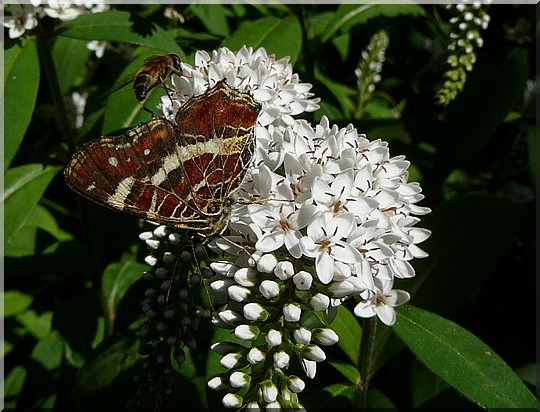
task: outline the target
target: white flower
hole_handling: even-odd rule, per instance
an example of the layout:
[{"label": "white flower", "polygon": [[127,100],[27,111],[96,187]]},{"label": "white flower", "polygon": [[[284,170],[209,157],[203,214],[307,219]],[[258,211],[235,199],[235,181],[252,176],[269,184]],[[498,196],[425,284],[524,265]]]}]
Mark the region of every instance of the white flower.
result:
[{"label": "white flower", "polygon": [[[251,91],[255,100],[262,104],[262,111],[259,117],[259,124],[266,126],[272,124],[281,127],[294,123],[292,116],[308,111],[318,110],[319,99],[312,99],[313,94],[309,92],[311,85],[306,83],[301,83],[297,75],[292,73],[292,66],[286,57],[277,61],[273,55],[268,55],[264,47],[256,50],[244,46],[236,54],[224,47],[214,51],[210,54],[204,51],[198,51],[195,56],[195,67],[182,63],[182,77],[172,76],[170,87],[175,91],[170,95],[181,104],[190,97],[201,94],[221,80],[225,79],[229,85],[241,91]],[[174,119],[178,107],[165,95],[159,108],[170,120]]]},{"label": "white flower", "polygon": [[30,30],[36,27],[38,23],[34,8],[33,6],[26,4],[23,5],[19,4],[11,4],[9,9],[11,13],[10,17],[5,15],[1,22],[2,25],[9,29],[8,38],[19,38],[26,30]]},{"label": "white flower", "polygon": [[343,241],[354,228],[354,215],[351,213],[346,213],[338,215],[326,222],[324,217],[320,217],[307,226],[307,236],[303,237],[301,243],[303,253],[309,257],[314,257],[315,261],[317,276],[322,283],[327,284],[332,280],[334,273],[334,260],[338,260],[346,263],[355,263],[361,259],[359,252],[347,243]]},{"label": "white flower", "polygon": [[88,42],[86,46],[88,50],[94,51],[95,55],[99,58],[103,57],[103,56],[108,45],[108,41],[91,40],[93,41]]},{"label": "white flower", "polygon": [[393,289],[393,280],[381,280],[377,279],[375,283],[377,288],[375,293],[368,299],[362,302],[358,303],[354,309],[354,314],[359,317],[368,318],[377,315],[382,322],[388,326],[392,326],[395,322],[396,318],[394,307],[404,304],[411,298],[407,291]]},{"label": "white flower", "polygon": [[379,206],[378,200],[360,195],[353,195],[354,183],[354,174],[352,169],[348,169],[338,175],[334,179],[330,186],[320,177],[316,177],[313,182],[312,193],[313,199],[320,209],[333,215],[341,213],[350,212],[357,216],[365,216]]}]

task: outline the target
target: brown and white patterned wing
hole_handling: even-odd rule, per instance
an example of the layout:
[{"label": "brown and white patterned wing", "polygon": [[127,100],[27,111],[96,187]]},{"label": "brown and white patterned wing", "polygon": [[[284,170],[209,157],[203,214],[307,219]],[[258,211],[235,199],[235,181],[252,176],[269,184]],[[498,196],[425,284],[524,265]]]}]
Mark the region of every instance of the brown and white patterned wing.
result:
[{"label": "brown and white patterned wing", "polygon": [[229,86],[222,80],[206,93],[192,99],[179,109],[176,120],[180,132],[179,136],[182,148],[189,148],[192,155],[183,162],[185,173],[193,191],[192,196],[197,207],[201,213],[209,216],[223,213],[222,206],[229,203],[230,194],[238,188],[243,179],[253,155],[255,144],[254,131],[258,114],[261,108],[249,94],[239,92]]},{"label": "brown and white patterned wing", "polygon": [[191,193],[177,154],[176,139],[177,129],[165,119],[159,118],[141,124],[122,135],[113,137],[107,137],[87,143],[75,154],[64,171],[66,181],[70,187],[80,194],[102,205],[137,216],[137,217],[181,228],[198,229],[203,219],[187,204]]}]

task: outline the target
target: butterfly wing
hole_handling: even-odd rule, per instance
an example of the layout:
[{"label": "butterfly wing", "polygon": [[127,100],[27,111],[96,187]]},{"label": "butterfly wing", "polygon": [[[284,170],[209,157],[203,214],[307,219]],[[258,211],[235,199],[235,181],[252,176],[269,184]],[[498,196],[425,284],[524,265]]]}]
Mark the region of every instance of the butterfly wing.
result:
[{"label": "butterfly wing", "polygon": [[207,225],[205,219],[197,213],[190,196],[191,192],[178,155],[175,136],[179,131],[164,118],[157,118],[141,124],[122,135],[113,137],[107,137],[87,143],[73,157],[64,171],[66,181],[70,187],[80,194],[100,204],[116,210],[122,211],[144,219],[181,228],[196,230]]},{"label": "butterfly wing", "polygon": [[229,203],[230,195],[240,186],[254,152],[255,140],[254,131],[257,117],[261,107],[249,94],[239,92],[222,81],[205,93],[192,99],[179,109],[176,120],[180,132],[178,137],[182,140],[182,147],[190,147],[195,155],[184,162],[185,173],[192,189],[192,197],[201,213],[209,216],[222,213],[222,206]]}]

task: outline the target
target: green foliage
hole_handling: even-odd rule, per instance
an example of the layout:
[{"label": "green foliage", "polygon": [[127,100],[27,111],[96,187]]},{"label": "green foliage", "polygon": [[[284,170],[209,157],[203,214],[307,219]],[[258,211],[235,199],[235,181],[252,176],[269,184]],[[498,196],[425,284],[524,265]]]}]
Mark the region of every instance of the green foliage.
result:
[{"label": "green foliage", "polygon": [[[150,118],[133,96],[131,85],[108,94],[116,83],[135,73],[147,56],[158,53],[177,53],[190,64],[196,52],[225,46],[234,51],[243,46],[264,47],[277,58],[288,57],[302,80],[313,84],[312,92],[321,99],[321,109],[308,120],[329,116],[332,123],[345,125],[351,122],[370,139],[388,139],[392,156],[405,154],[427,197],[422,204],[434,210],[418,225],[432,230],[433,236],[421,246],[431,257],[413,261],[417,276],[398,285],[412,294],[412,305],[400,308],[394,329],[379,325],[369,366],[359,364],[364,326],[352,313],[353,302],[344,302],[330,325],[341,338],[299,397],[305,407],[356,407],[361,382],[372,379],[366,406],[399,408],[428,407],[536,408],[536,402],[530,390],[536,383],[531,364],[535,363],[534,324],[534,185],[536,177],[536,137],[534,99],[528,98],[527,82],[531,80],[535,44],[504,35],[519,21],[531,19],[530,38],[534,38],[532,6],[491,6],[492,26],[484,34],[484,47],[476,51],[477,60],[462,90],[447,107],[438,106],[433,97],[445,78],[444,50],[449,42],[444,9],[410,3],[401,5],[208,5],[198,4],[175,6],[185,21],[174,23],[163,17],[164,5],[121,5],[103,13],[87,14],[66,22],[45,18],[34,31],[4,43],[4,184],[3,194],[5,279],[4,306],[5,406],[9,408],[124,408],[136,390],[137,330],[142,320],[144,244],[134,235],[141,229],[138,221],[90,204],[69,190],[60,175],[73,149],[88,140],[123,130]],[[206,392],[207,377],[222,370],[207,342],[226,339],[202,321],[200,347],[186,351],[186,362],[173,373],[173,391],[167,407],[220,407],[218,395]],[[383,29],[389,40],[380,81],[366,102],[359,97],[354,71],[373,35]],[[76,129],[70,95],[74,92],[89,93],[82,127]],[[111,45],[100,59],[85,47],[89,40],[107,40]],[[165,92],[157,86],[143,104],[153,109]],[[361,120],[355,118],[360,100],[363,106]]]}]

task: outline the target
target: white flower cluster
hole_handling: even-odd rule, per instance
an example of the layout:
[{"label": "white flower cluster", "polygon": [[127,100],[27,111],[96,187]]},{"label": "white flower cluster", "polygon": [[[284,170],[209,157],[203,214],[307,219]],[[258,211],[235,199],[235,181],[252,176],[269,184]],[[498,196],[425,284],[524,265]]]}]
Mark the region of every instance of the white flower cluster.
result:
[{"label": "white flower cluster", "polygon": [[235,197],[227,232],[211,241],[208,246],[229,258],[210,264],[216,275],[210,283],[216,305],[224,304],[214,320],[217,325],[233,330],[235,337],[249,343],[247,347],[229,342],[218,342],[212,348],[222,356],[221,363],[228,371],[211,379],[209,387],[228,390],[222,404],[227,407],[266,407],[301,408],[296,395],[305,387],[303,381],[296,376],[287,376],[285,372],[293,358],[298,360],[308,377],[315,377],[317,363],[326,359],[321,346],[334,344],[339,337],[330,329],[323,326],[311,329],[302,321],[308,312],[319,311],[328,313],[345,300],[353,297],[359,301],[353,312],[360,317],[377,317],[388,326],[395,322],[395,307],[409,300],[408,292],[393,289],[394,280],[413,277],[415,273],[409,260],[427,255],[416,245],[430,236],[430,231],[414,227],[430,209],[416,205],[423,197],[419,184],[407,182],[409,162],[402,156],[391,157],[386,141],[370,141],[351,125],[344,128],[332,125],[325,116],[316,126],[292,117],[302,112],[315,110],[319,100],[312,97],[309,84],[301,83],[286,59],[276,60],[263,49],[254,51],[244,47],[236,54],[224,48],[211,53],[197,52],[194,67],[182,63],[183,76],[171,78],[172,99],[164,95],[160,107],[167,118],[173,119],[178,108],[191,96],[200,94],[222,79],[241,91],[249,91],[263,107],[256,129],[257,146],[252,165]]},{"label": "white flower cluster", "polygon": [[46,16],[62,20],[72,20],[82,14],[89,13],[95,13],[103,11],[110,7],[102,0],[93,1],[81,0],[50,0],[46,1],[38,0],[30,0],[30,4],[21,4],[15,3],[9,5],[9,9],[10,15],[3,18],[0,23],[5,27],[9,29],[9,38],[15,38],[20,37],[27,30],[34,29],[38,23],[38,19]]},{"label": "white flower cluster", "polygon": [[195,56],[195,67],[182,63],[183,76],[173,76],[171,80],[172,99],[164,95],[161,103],[158,107],[169,120],[173,122],[178,108],[189,98],[203,93],[224,78],[229,85],[243,92],[250,92],[253,96],[263,107],[258,119],[258,124],[264,127],[282,127],[294,124],[293,116],[305,112],[314,111],[318,109],[319,98],[310,98],[314,95],[308,91],[313,87],[307,83],[301,83],[297,74],[293,73],[289,58],[275,59],[274,55],[268,55],[264,48],[260,48],[255,51],[251,48],[242,47],[236,54],[226,48],[221,48],[212,52],[211,57],[206,51],[198,51]]}]

